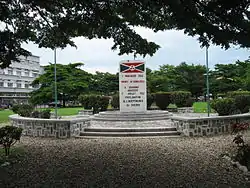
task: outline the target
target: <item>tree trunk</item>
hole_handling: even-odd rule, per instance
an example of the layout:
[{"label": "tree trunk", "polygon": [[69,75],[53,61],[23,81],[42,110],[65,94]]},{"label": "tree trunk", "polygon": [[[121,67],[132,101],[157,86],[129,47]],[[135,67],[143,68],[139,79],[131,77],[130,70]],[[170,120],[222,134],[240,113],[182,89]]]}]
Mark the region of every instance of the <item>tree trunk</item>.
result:
[{"label": "tree trunk", "polygon": [[65,107],[65,102],[66,104],[65,98],[65,94],[63,93],[62,97],[63,103],[63,107]]}]

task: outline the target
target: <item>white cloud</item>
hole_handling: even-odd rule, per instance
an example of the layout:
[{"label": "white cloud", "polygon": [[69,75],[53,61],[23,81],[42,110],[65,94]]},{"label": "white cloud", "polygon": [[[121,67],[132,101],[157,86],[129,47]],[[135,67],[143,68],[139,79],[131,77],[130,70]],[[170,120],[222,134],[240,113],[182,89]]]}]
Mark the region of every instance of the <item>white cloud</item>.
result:
[{"label": "white cloud", "polygon": [[[162,47],[157,51],[153,57],[146,57],[145,59],[148,67],[152,69],[158,69],[159,65],[168,64],[178,65],[181,62],[185,61],[189,63],[200,64],[205,64],[205,49],[201,49],[200,45],[196,39],[185,35],[182,31],[176,31],[172,30],[168,31],[155,33],[151,30],[143,28],[136,28],[135,30],[143,37],[155,42]],[[57,49],[57,62],[59,63],[66,64],[74,62],[82,62],[85,64],[84,69],[92,73],[96,71],[109,72],[115,73],[118,69],[118,63],[122,60],[133,59],[133,55],[128,55],[118,56],[118,51],[112,51],[111,48],[113,44],[112,40],[97,39],[89,40],[82,37],[74,38],[77,48],[72,47],[68,47],[62,50]],[[218,63],[231,63],[237,60],[244,60],[248,58],[249,54],[248,50],[232,48],[226,51],[221,49],[220,47],[212,46],[209,49],[209,66],[212,67]],[[41,48],[40,50],[36,45],[29,43],[22,46],[32,52],[33,54],[41,57],[41,64],[45,66],[49,62],[54,62],[54,55],[52,50]],[[137,57],[138,59],[142,59],[142,57]]]}]

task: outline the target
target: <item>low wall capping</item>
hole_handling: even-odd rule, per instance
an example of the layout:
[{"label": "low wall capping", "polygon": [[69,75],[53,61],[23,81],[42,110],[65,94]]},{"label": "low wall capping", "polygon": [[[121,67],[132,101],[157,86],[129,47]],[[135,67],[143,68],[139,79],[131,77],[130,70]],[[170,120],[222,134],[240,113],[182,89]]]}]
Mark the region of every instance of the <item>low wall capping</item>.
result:
[{"label": "low wall capping", "polygon": [[84,130],[84,128],[90,126],[90,120],[89,116],[82,116],[78,117],[76,116],[72,116],[72,119],[46,119],[34,118],[22,117],[16,114],[8,116],[12,125],[18,127],[23,128],[23,135],[29,136],[40,137],[46,137],[65,138],[76,137],[80,135],[80,132]]},{"label": "low wall capping", "polygon": [[229,116],[221,116],[201,117],[192,117],[174,116],[170,118],[173,124],[177,129],[181,133],[186,136],[204,136],[230,133],[231,131],[231,125],[238,122],[245,122],[250,123],[250,113],[245,113],[247,114],[240,114]]}]

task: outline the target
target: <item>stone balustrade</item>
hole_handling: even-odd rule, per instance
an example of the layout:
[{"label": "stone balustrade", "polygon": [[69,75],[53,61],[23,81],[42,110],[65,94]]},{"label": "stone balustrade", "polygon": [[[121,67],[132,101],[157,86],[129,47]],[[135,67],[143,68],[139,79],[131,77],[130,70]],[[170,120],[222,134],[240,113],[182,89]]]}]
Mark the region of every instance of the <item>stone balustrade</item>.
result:
[{"label": "stone balustrade", "polygon": [[250,113],[246,113],[248,114],[240,114],[228,116],[221,116],[201,117],[192,117],[176,116],[172,116],[171,119],[173,126],[177,128],[177,131],[181,132],[183,135],[188,136],[200,136],[215,135],[219,134],[230,133],[232,124],[237,123],[245,122],[250,123]]},{"label": "stone balustrade", "polygon": [[11,120],[11,125],[22,128],[23,130],[23,135],[27,136],[42,137],[66,138],[74,137],[79,136],[81,131],[83,131],[86,127],[90,126],[90,120],[89,116],[71,117],[71,119],[46,119],[32,118],[22,117],[16,114],[14,115],[9,116],[10,122]]}]

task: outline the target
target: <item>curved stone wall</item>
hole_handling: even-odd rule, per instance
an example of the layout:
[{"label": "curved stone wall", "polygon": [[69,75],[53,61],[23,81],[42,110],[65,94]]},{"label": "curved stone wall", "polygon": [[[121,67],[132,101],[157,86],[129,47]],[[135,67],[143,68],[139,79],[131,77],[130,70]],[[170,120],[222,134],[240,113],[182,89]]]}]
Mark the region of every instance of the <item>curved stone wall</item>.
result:
[{"label": "curved stone wall", "polygon": [[173,126],[177,128],[177,131],[181,132],[183,135],[188,136],[200,136],[215,135],[220,134],[231,133],[231,128],[232,124],[237,123],[245,122],[250,123],[250,113],[245,113],[247,114],[240,114],[228,116],[220,116],[202,117],[172,116],[171,119]]},{"label": "curved stone wall", "polygon": [[11,122],[11,125],[18,127],[23,128],[23,135],[29,136],[40,137],[46,137],[63,138],[67,138],[80,136],[80,132],[82,132],[83,131],[85,127],[89,127],[90,125],[90,120],[89,116],[72,116],[71,119],[46,119],[32,118],[22,117],[16,114],[8,116]]}]

